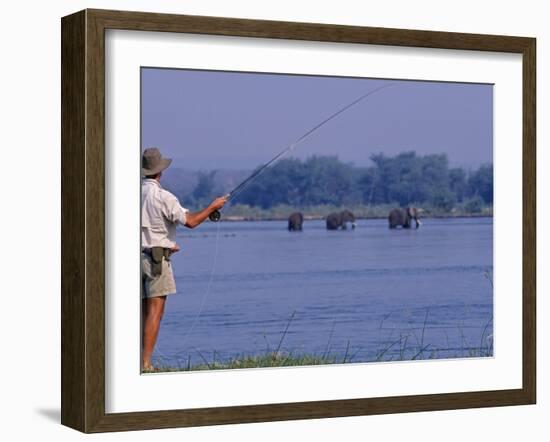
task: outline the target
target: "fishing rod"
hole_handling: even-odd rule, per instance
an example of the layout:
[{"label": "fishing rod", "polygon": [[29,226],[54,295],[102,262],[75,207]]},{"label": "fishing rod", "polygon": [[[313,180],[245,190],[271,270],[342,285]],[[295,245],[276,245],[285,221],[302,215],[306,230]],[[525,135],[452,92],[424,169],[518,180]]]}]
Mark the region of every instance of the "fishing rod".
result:
[{"label": "fishing rod", "polygon": [[[340,109],[314,126],[304,134],[294,141],[270,160],[255,171],[233,189],[227,195],[227,201],[233,199],[245,189],[248,184],[256,178],[274,163],[289,152],[293,150],[296,146],[307,138],[327,123],[339,115],[369,96],[394,85],[387,83],[366,93]],[[216,210],[209,215],[209,219],[214,222],[220,221],[221,216],[221,212]]]}]

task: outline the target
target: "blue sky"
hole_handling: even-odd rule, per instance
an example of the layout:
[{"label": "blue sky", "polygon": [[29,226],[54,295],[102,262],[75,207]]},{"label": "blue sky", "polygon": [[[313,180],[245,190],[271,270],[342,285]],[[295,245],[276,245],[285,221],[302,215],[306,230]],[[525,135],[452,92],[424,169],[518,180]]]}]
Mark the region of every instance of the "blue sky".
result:
[{"label": "blue sky", "polygon": [[336,155],[342,160],[360,166],[369,165],[370,154],[384,152],[387,156],[414,149],[418,154],[447,153],[451,165],[476,168],[483,163],[493,162],[493,85],[475,84],[274,74],[142,68],[142,147],[157,146],[165,156],[174,159],[173,166],[191,170],[226,169],[251,169],[268,160],[325,118],[368,91],[388,83],[395,84],[370,96],[328,123],[297,147],[291,156],[303,158],[313,155]]}]

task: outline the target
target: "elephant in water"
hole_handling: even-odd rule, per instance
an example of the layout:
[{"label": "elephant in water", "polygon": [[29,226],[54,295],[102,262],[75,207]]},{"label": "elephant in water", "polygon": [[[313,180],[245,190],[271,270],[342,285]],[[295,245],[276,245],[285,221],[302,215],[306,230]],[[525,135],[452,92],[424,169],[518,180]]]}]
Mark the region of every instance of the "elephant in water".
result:
[{"label": "elephant in water", "polygon": [[304,218],[302,213],[298,212],[294,212],[289,216],[288,221],[288,230],[291,231],[302,231],[303,220]]},{"label": "elephant in water", "polygon": [[339,212],[335,212],[328,215],[326,219],[326,228],[329,230],[337,230],[338,228],[347,229],[347,223],[351,223],[352,229],[356,228],[355,217],[351,211],[346,210]]},{"label": "elephant in water", "polygon": [[414,219],[416,224],[416,228],[420,227],[420,222],[418,218],[418,209],[413,207],[408,207],[403,209],[394,209],[390,211],[388,218],[389,224],[389,228],[392,229],[396,228],[397,226],[401,226],[404,228],[411,228],[411,220]]}]

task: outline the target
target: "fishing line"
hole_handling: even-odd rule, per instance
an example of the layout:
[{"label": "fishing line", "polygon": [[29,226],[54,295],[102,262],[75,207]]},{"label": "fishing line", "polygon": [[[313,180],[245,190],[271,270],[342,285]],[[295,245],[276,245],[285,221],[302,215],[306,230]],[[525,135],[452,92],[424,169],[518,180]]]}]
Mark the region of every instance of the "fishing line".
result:
[{"label": "fishing line", "polygon": [[221,223],[217,223],[214,251],[214,257],[207,286],[204,294],[198,311],[191,325],[185,334],[181,342],[184,343],[189,335],[193,330],[197,323],[202,313],[207,300],[211,291],[211,286],[214,279],[214,275],[218,256],[219,242]]},{"label": "fishing line", "polygon": [[[250,183],[274,163],[288,153],[295,149],[297,145],[305,140],[323,126],[344,112],[369,96],[389,87],[395,86],[395,84],[387,83],[362,95],[326,118],[314,126],[309,130],[294,141],[269,161],[255,171],[232,190],[231,190],[227,196],[228,200],[233,199],[241,193],[247,186]],[[210,215],[211,221],[217,222],[221,217],[220,211],[217,210]]]},{"label": "fishing line", "polygon": [[[278,160],[288,153],[295,149],[297,145],[305,140],[323,126],[347,110],[366,98],[386,88],[394,86],[394,84],[387,83],[362,95],[326,118],[314,126],[309,130],[294,141],[270,160],[245,179],[230,192],[227,197],[228,202],[240,194],[246,187],[251,182]],[[185,342],[187,338],[196,325],[202,313],[207,300],[209,296],[213,280],[218,254],[220,227],[220,223],[218,223],[215,243],[214,258],[207,287],[198,311],[190,327],[184,335],[182,342]],[[209,217],[211,221],[216,222],[221,218],[220,212],[216,209]]]}]

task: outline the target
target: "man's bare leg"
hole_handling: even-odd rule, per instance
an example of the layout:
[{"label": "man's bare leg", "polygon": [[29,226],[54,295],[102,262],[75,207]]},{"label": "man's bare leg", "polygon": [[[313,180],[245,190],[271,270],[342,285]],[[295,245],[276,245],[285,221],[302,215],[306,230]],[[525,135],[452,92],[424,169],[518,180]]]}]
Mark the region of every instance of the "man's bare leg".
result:
[{"label": "man's bare leg", "polygon": [[142,352],[142,369],[146,370],[152,368],[150,360],[157,340],[160,327],[161,320],[163,316],[166,299],[166,295],[161,297],[147,298],[142,300],[143,328],[143,339],[142,343],[143,347]]}]

